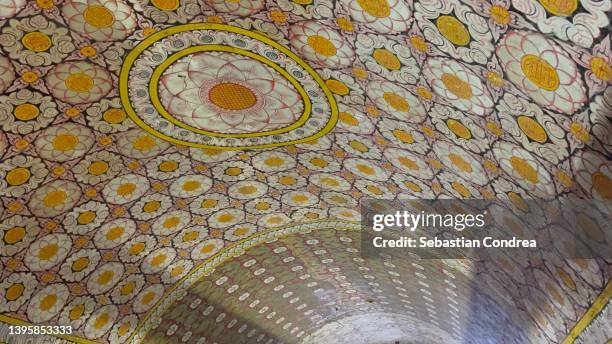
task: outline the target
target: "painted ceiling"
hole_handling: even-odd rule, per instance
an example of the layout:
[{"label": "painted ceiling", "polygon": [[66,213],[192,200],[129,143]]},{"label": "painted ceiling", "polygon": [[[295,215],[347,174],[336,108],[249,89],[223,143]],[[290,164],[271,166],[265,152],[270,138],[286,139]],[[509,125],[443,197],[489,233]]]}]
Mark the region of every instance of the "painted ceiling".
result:
[{"label": "painted ceiling", "polygon": [[[558,265],[508,259],[484,266],[459,260],[411,262],[382,257],[380,261],[360,262],[357,240],[361,198],[508,199],[519,207],[530,198],[553,199],[571,195],[608,202],[612,196],[611,127],[612,108],[610,26],[611,1],[586,0],[375,0],[253,0],[0,0],[0,321],[4,324],[72,325],[74,332],[60,340],[106,343],[327,343],[336,332],[348,343],[357,337],[372,338],[388,328],[389,340],[424,343],[561,343],[601,293],[610,296],[608,262],[600,260],[568,261]],[[591,344],[610,339],[610,313],[605,309],[577,342]],[[0,340],[9,340],[3,324]]]}]

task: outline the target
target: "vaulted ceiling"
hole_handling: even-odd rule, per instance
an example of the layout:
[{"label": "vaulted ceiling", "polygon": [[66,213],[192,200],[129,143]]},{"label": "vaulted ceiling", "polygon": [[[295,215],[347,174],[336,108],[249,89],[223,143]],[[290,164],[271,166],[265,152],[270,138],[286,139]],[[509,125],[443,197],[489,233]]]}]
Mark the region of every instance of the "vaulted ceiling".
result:
[{"label": "vaulted ceiling", "polygon": [[612,198],[611,163],[612,72],[610,38],[611,1],[575,0],[292,0],[2,0],[0,10],[0,340],[11,342],[7,324],[71,325],[73,332],[59,339],[84,343],[360,343],[559,343],[578,336],[577,343],[602,343],[609,339],[610,261],[599,259],[553,262],[521,261],[512,256],[490,263],[462,260],[363,259],[359,252],[359,202],[365,198],[506,199],[519,206],[529,199],[557,199],[570,195],[607,202]]}]

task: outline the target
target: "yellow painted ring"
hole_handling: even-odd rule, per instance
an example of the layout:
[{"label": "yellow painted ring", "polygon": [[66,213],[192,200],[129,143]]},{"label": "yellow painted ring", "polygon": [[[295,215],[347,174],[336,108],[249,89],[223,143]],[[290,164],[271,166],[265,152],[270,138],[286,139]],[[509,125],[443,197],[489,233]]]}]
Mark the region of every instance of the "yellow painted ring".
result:
[{"label": "yellow painted ring", "polygon": [[[203,46],[195,46],[180,51],[170,56],[155,69],[152,75],[149,85],[149,93],[151,98],[151,102],[156,109],[162,116],[175,125],[194,132],[205,135],[219,137],[250,137],[265,136],[279,134],[293,130],[303,125],[310,116],[312,105],[305,90],[301,86],[289,73],[276,64],[268,60],[261,56],[245,50],[228,46],[214,45],[207,45]],[[173,63],[184,56],[203,51],[216,51],[229,52],[249,57],[265,64],[277,71],[293,85],[304,101],[304,110],[298,121],[289,126],[269,131],[241,134],[227,134],[208,131],[193,127],[181,121],[174,117],[164,108],[159,99],[158,90],[158,80],[166,69]]]},{"label": "yellow painted ring", "polygon": [[[289,49],[261,34],[237,27],[228,25],[211,23],[199,23],[197,24],[188,24],[171,27],[157,32],[149,36],[133,48],[126,57],[120,72],[119,83],[120,98],[125,111],[135,123],[149,133],[163,140],[180,145],[202,148],[210,148],[224,150],[240,150],[266,148],[296,144],[311,141],[321,137],[333,129],[338,119],[338,107],[330,90],[315,70]],[[171,137],[159,132],[148,125],[140,118],[131,105],[129,97],[129,74],[133,65],[142,52],[159,40],[177,33],[195,30],[213,30],[231,32],[246,36],[262,42],[281,52],[294,61],[308,73],[324,92],[326,98],[329,103],[331,112],[330,117],[324,128],[315,134],[310,136],[295,140],[275,143],[246,146],[217,146],[190,142]],[[279,130],[301,126],[307,120],[303,113],[299,120],[293,125]],[[206,135],[227,137],[222,134],[206,132]],[[190,127],[185,128],[183,123],[182,127],[200,134],[205,131],[199,132]],[[226,47],[228,51],[237,52],[236,48]],[[303,97],[305,101],[305,111],[307,104],[310,108],[310,102],[306,102],[307,97]],[[228,137],[239,137],[235,135],[227,134]],[[283,76],[289,75],[283,70]],[[301,86],[298,90],[302,96],[306,95],[300,92]],[[259,135],[239,134],[242,135],[255,136]],[[198,47],[204,51],[203,45]],[[271,66],[271,61],[265,63]],[[175,121],[179,121],[174,119],[173,123],[178,125]],[[214,49],[220,49],[219,45]],[[159,102],[158,106],[163,109]]]}]

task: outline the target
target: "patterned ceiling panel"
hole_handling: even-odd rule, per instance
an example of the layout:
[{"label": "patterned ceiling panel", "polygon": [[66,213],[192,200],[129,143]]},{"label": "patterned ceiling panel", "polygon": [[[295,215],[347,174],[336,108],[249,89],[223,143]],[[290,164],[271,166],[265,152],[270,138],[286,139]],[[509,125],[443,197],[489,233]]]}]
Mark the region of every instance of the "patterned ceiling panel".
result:
[{"label": "patterned ceiling panel", "polygon": [[[604,201],[612,198],[611,163],[612,74],[609,21],[611,1],[573,0],[462,0],[282,0],[278,1],[170,0],[1,0],[0,5],[0,318],[3,323],[61,324],[74,326],[73,340],[118,343],[144,338],[150,319],[160,319],[161,305],[174,303],[173,293],[184,292],[198,269],[228,252],[230,246],[270,229],[326,219],[360,221],[359,202],[364,198],[505,198],[520,206],[527,198],[558,198],[570,194]],[[604,287],[608,276],[597,273],[596,263],[580,261],[572,268],[550,268],[549,278],[571,296],[572,315],[554,316],[553,307],[564,307],[557,299],[537,314],[522,308],[508,317],[527,314],[538,321],[532,332],[515,332],[544,342],[560,340]],[[301,331],[248,321],[272,339],[286,340]],[[357,323],[362,315],[347,295],[332,297]],[[368,305],[391,323],[401,303]],[[553,297],[543,284],[523,286],[539,299]],[[305,336],[315,330],[308,317],[292,312]],[[304,251],[300,265],[322,266],[319,257]],[[318,311],[330,321],[315,327],[331,329],[338,324],[323,308]],[[222,302],[211,298],[213,288],[198,296],[204,302]],[[163,325],[152,332],[174,342]],[[245,279],[253,277],[243,268],[230,278]],[[279,265],[279,278],[287,278],[289,263]],[[311,290],[296,287],[295,293],[313,298]],[[222,266],[219,271],[237,265],[243,256]],[[359,264],[346,263],[347,272],[356,273]],[[442,290],[437,293],[431,304],[442,303]],[[415,309],[414,319],[424,319],[423,309]],[[354,283],[366,286],[363,276],[356,274]],[[428,267],[426,277],[442,276]],[[385,266],[372,266],[385,277]],[[429,331],[423,327],[423,336],[440,335]],[[399,291],[388,296],[400,301]],[[331,235],[329,245],[340,245]],[[467,314],[466,304],[456,313]],[[245,334],[228,331],[239,338]]]},{"label": "patterned ceiling panel", "polygon": [[143,342],[154,343],[256,343],[392,343],[396,340],[423,343],[560,343],[596,294],[581,295],[572,283],[580,279],[594,282],[595,289],[602,288],[607,264],[591,262],[586,270],[575,263],[558,263],[532,264],[506,255],[491,261],[474,261],[450,259],[412,260],[386,255],[375,258],[361,258],[360,232],[354,228],[327,223],[321,223],[291,235],[277,233],[285,236],[254,246],[219,266],[189,288],[152,326]]}]

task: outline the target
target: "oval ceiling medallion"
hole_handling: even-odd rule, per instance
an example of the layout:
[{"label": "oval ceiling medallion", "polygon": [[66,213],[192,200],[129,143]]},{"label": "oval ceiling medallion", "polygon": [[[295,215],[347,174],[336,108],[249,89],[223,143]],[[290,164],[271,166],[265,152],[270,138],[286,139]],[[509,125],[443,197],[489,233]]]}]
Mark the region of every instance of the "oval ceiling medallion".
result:
[{"label": "oval ceiling medallion", "polygon": [[177,26],[153,34],[137,45],[127,56],[120,75],[120,92],[124,108],[130,117],[142,128],[161,139],[183,145],[206,148],[231,149],[248,149],[281,146],[314,140],[330,131],[337,122],[338,110],[332,94],[317,73],[305,62],[287,48],[260,34],[236,27],[218,24],[203,23]]}]

